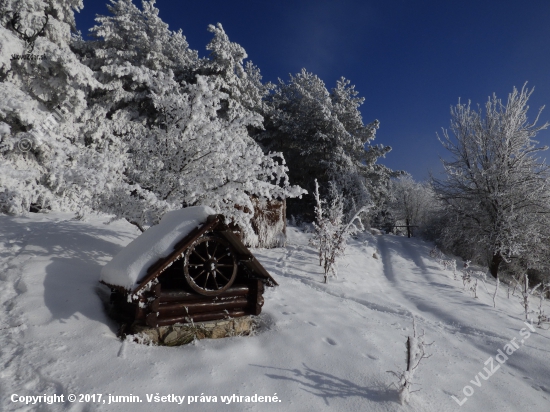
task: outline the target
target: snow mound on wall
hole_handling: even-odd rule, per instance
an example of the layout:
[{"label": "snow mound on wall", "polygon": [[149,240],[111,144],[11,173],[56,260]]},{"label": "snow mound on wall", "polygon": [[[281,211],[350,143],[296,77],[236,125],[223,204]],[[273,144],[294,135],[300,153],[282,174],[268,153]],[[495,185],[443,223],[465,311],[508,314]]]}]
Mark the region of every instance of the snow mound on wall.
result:
[{"label": "snow mound on wall", "polygon": [[130,243],[105,266],[101,272],[100,280],[110,285],[121,286],[129,290],[133,289],[138,286],[137,281],[145,276],[148,268],[159,259],[168,256],[173,250],[175,244],[194,229],[207,221],[208,216],[217,214],[210,207],[196,206],[169,212],[164,215],[159,224],[151,227]]}]

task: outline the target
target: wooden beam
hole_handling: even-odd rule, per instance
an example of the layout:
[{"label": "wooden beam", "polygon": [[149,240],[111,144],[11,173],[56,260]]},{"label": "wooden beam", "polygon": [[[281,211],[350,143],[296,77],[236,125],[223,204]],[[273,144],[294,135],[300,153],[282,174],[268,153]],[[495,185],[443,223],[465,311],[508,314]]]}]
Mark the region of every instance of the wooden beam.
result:
[{"label": "wooden beam", "polygon": [[249,286],[241,284],[237,285],[234,284],[228,289],[215,296],[209,296],[199,295],[195,293],[191,293],[183,290],[163,290],[160,294],[159,299],[159,303],[170,302],[174,302],[196,300],[209,300],[213,301],[217,298],[220,298],[234,296],[246,296],[249,292]]},{"label": "wooden beam", "polygon": [[169,301],[163,301],[159,299],[155,299],[149,303],[149,307],[151,311],[156,312],[164,307],[176,305],[196,305],[200,304],[204,305],[213,304],[224,302],[232,301],[236,299],[244,299],[248,301],[249,297],[249,294],[237,294],[235,295],[229,295],[221,297],[215,296],[216,297],[193,296],[188,299],[184,299]]},{"label": "wooden beam", "polygon": [[234,298],[227,298],[228,300],[213,302],[191,302],[177,303],[161,304],[155,312],[158,313],[159,318],[191,315],[201,313],[221,312],[226,309],[234,309],[238,308],[243,309],[247,306],[248,300],[243,297],[238,297]]},{"label": "wooden beam", "polygon": [[201,322],[213,320],[221,320],[245,316],[251,314],[247,312],[248,311],[237,309],[220,312],[196,314],[187,316],[179,316],[164,318],[159,318],[155,312],[148,314],[146,320],[146,324],[151,327],[155,327],[172,325],[176,323],[182,323],[182,324],[194,322]]}]

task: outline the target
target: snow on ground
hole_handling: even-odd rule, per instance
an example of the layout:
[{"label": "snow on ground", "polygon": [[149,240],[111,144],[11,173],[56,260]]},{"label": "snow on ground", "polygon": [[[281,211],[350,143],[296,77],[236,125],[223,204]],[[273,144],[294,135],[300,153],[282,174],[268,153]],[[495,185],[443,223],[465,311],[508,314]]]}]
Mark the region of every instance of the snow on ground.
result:
[{"label": "snow on ground", "polygon": [[[200,341],[184,347],[151,347],[117,340],[117,325],[105,315],[104,301],[108,299],[108,289],[97,283],[103,266],[140,233],[132,226],[121,221],[106,225],[107,217],[91,217],[86,221],[74,221],[69,214],[51,213],[18,217],[0,216],[0,410],[59,411],[178,411],[401,411],[548,411],[550,407],[550,331],[536,330],[487,381],[479,377],[485,361],[514,338],[519,342],[523,324],[521,307],[515,298],[508,300],[503,286],[494,309],[490,295],[479,285],[478,300],[462,289],[462,282],[453,280],[452,272],[445,271],[429,256],[430,244],[393,235],[368,236],[352,241],[346,257],[339,262],[340,277],[324,284],[315,251],[308,245],[308,235],[290,227],[287,248],[254,250],[256,255],[281,286],[267,290],[260,332],[255,336]],[[416,316],[418,329],[424,328],[432,357],[423,361],[415,375],[418,385],[409,406],[400,406],[388,370],[398,371],[405,365],[405,341],[412,328],[412,316]],[[102,402],[24,405],[10,402],[12,394],[25,395],[68,394],[103,394]],[[216,395],[218,402],[174,403],[148,403],[147,395]],[[277,395],[281,403],[221,403],[221,395]],[[108,404],[110,395],[138,395],[143,403]],[[461,407],[450,396],[462,400],[465,385],[475,391]]]}]

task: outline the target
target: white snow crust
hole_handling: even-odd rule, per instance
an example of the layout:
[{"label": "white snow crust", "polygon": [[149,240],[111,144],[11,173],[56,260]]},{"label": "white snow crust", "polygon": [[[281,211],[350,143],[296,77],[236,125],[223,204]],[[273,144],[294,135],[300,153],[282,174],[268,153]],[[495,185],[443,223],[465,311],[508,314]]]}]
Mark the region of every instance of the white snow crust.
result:
[{"label": "white snow crust", "polygon": [[188,234],[195,228],[206,222],[208,216],[216,214],[210,207],[196,206],[169,212],[164,215],[159,224],[151,227],[130,243],[107,264],[101,272],[100,280],[110,285],[121,286],[129,290],[133,289],[138,286],[137,281],[145,276],[148,268],[160,258],[168,256],[173,250],[176,243]]},{"label": "white snow crust", "polygon": [[[339,262],[339,277],[324,284],[316,250],[308,244],[310,235],[289,226],[286,248],[252,250],[255,256],[281,286],[266,289],[259,330],[255,336],[202,340],[182,347],[155,347],[116,338],[118,324],[107,316],[105,306],[111,290],[97,281],[104,264],[140,234],[137,228],[122,220],[104,225],[111,217],[90,215],[87,221],[72,220],[72,214],[55,212],[19,217],[0,215],[0,411],[91,412],[148,412],[152,411],[225,412],[360,412],[481,412],[548,412],[550,403],[550,331],[538,328],[522,343],[520,329],[529,330],[524,323],[524,311],[517,296],[507,297],[506,286],[502,283],[493,308],[494,280],[487,278],[488,292],[480,286],[477,299],[429,254],[434,245],[417,239],[388,235],[366,235],[350,241],[346,255]],[[412,316],[419,334],[425,331],[428,359],[424,359],[414,376],[410,404],[401,406],[390,370],[399,371],[405,368],[405,341],[412,332]],[[487,381],[479,377],[492,367],[485,363],[514,338],[520,347],[502,364],[494,363],[495,372]],[[10,401],[12,396],[65,395],[65,402],[29,404]],[[221,396],[277,396],[280,403],[222,402]],[[102,394],[102,401],[72,402],[67,401],[67,394]],[[141,402],[109,403],[109,396],[123,396],[138,395]],[[466,385],[475,391],[461,407],[451,396],[463,400]],[[217,397],[217,401],[200,402],[200,395]],[[186,396],[181,406],[170,395]],[[187,396],[195,396],[190,404]]]}]

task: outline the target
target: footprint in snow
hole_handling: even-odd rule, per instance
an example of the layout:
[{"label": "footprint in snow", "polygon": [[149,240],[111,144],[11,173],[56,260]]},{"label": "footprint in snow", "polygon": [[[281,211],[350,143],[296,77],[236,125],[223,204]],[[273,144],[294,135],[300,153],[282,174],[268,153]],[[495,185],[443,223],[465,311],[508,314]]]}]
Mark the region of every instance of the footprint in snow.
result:
[{"label": "footprint in snow", "polygon": [[330,338],[325,338],[325,341],[329,344],[333,346],[336,346],[337,344],[337,342]]},{"label": "footprint in snow", "polygon": [[316,326],[318,325],[313,322],[308,322],[310,321],[306,322],[312,326]]},{"label": "footprint in snow", "polygon": [[119,358],[126,359],[126,350],[127,342],[125,339],[121,344],[120,348],[117,355]]},{"label": "footprint in snow", "polygon": [[21,294],[27,292],[28,290],[26,283],[21,279],[20,279],[16,286],[17,291]]}]

